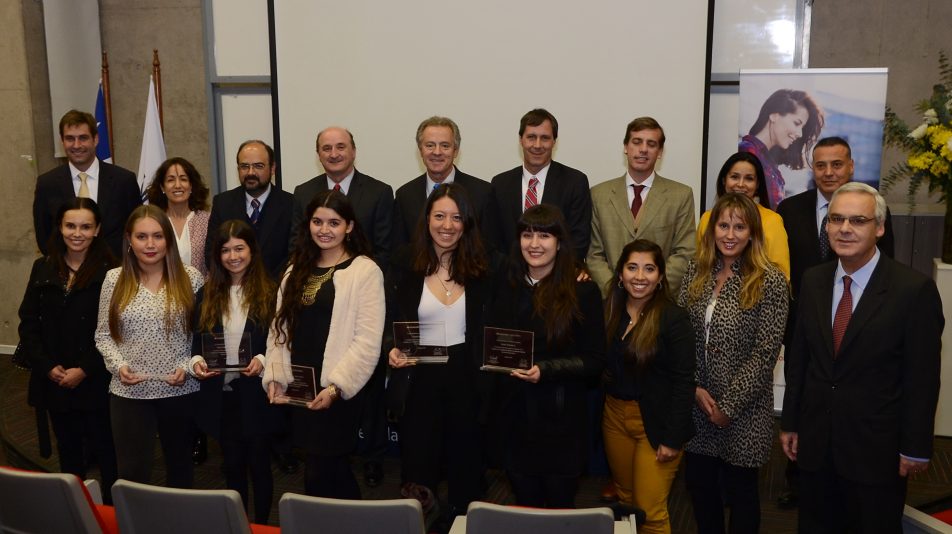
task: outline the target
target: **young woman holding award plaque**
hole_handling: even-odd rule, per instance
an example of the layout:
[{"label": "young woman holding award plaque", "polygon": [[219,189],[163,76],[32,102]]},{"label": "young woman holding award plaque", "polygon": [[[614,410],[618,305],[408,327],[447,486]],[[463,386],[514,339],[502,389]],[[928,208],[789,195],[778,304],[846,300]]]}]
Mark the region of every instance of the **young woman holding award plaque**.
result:
[{"label": "young woman holding award plaque", "polygon": [[533,357],[528,368],[513,370],[498,383],[493,398],[495,408],[492,423],[499,426],[492,435],[505,441],[495,444],[502,453],[500,460],[506,468],[518,506],[573,508],[578,479],[587,461],[589,434],[587,420],[587,388],[602,371],[606,343],[601,296],[594,281],[578,282],[573,245],[562,214],[555,206],[540,204],[525,210],[518,223],[519,240],[513,248],[509,283],[500,285],[496,293],[489,321],[490,326],[532,333]]},{"label": "young woman holding award plaque", "polygon": [[168,486],[186,488],[192,485],[192,394],[198,390],[198,382],[187,376],[186,370],[191,354],[191,320],[194,307],[194,293],[203,285],[203,277],[197,269],[183,265],[179,257],[173,228],[166,214],[156,206],[144,205],[134,209],[126,223],[121,267],[107,272],[101,291],[95,340],[107,368],[113,375],[109,386],[111,419],[120,478],[143,483],[150,483],[155,437],[158,432],[166,465],[166,482]]},{"label": "young woman holding award plaque", "polygon": [[260,524],[267,524],[272,502],[273,482],[270,464],[270,437],[282,419],[274,410],[262,388],[260,375],[264,369],[267,336],[274,312],[275,285],[266,271],[261,259],[254,231],[244,220],[229,220],[211,231],[211,263],[207,282],[196,298],[196,316],[189,373],[201,381],[195,418],[203,431],[219,441],[223,454],[226,486],[240,493],[246,508],[248,503],[248,472],[254,489],[254,520]]},{"label": "young woman holding award plaque", "polygon": [[[465,512],[469,504],[481,495],[482,471],[477,392],[480,366],[485,303],[489,295],[490,265],[480,237],[472,204],[462,186],[451,183],[438,186],[429,196],[411,244],[395,253],[387,281],[388,300],[396,329],[389,353],[390,375],[388,397],[391,414],[398,418],[401,440],[403,495],[418,498],[427,505],[437,493],[442,464],[445,457],[449,505],[448,518]],[[401,325],[419,326],[421,345],[445,348],[449,358],[443,363],[430,363],[426,357],[416,358],[400,349],[409,341],[399,333]]]},{"label": "young woman holding award plaque", "polygon": [[[369,256],[370,246],[361,232],[352,207],[344,194],[331,190],[317,194],[305,210],[308,216],[297,229],[296,246],[278,292],[275,318],[269,335],[263,385],[273,403],[303,404],[291,414],[293,442],[306,450],[305,493],[315,496],[360,499],[360,489],[350,468],[348,456],[356,446],[360,403],[355,398],[369,379],[379,359],[385,315],[385,302],[382,273]],[[318,390],[311,400],[302,402],[297,393],[298,389]]]}]

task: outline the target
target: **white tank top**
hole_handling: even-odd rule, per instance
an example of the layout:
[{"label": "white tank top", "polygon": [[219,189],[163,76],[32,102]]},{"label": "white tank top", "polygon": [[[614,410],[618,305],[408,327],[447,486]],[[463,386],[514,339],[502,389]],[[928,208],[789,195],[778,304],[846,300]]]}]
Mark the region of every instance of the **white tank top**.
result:
[{"label": "white tank top", "polygon": [[[429,288],[424,284],[423,290],[418,310],[418,315],[421,326],[421,344],[426,345],[451,346],[464,343],[466,323],[465,310],[465,303],[466,297],[465,292],[454,302],[450,305],[446,305],[439,301]],[[431,329],[426,327],[427,323],[434,325]],[[444,328],[440,329],[437,325],[441,323]]]}]

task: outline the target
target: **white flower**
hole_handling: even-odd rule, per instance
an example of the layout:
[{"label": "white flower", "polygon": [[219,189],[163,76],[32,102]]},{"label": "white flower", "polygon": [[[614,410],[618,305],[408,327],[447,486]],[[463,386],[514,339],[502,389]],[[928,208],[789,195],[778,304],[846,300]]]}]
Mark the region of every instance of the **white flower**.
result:
[{"label": "white flower", "polygon": [[933,109],[930,108],[924,112],[923,120],[926,124],[933,125],[938,123],[938,119],[937,112]]},{"label": "white flower", "polygon": [[911,138],[917,140],[922,138],[926,135],[928,125],[924,123],[921,124],[911,132],[907,136]]}]

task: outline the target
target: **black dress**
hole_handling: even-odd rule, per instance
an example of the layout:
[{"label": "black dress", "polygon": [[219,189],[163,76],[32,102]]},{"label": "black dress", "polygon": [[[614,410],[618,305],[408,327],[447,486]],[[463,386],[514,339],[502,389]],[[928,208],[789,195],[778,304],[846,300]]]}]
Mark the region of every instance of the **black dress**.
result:
[{"label": "black dress", "polygon": [[[307,453],[325,456],[340,456],[350,453],[356,447],[359,422],[359,408],[362,395],[358,394],[349,400],[338,398],[326,410],[313,410],[298,408],[292,410],[292,432],[294,444],[304,449]],[[296,365],[306,365],[314,368],[316,383],[320,383],[325,348],[329,333],[335,297],[333,279],[328,279],[316,293],[313,304],[302,306],[293,334],[293,342],[291,348],[291,364]],[[353,257],[336,266],[337,271],[348,268],[352,262]],[[326,273],[330,268],[315,268],[312,273],[319,276]]]}]

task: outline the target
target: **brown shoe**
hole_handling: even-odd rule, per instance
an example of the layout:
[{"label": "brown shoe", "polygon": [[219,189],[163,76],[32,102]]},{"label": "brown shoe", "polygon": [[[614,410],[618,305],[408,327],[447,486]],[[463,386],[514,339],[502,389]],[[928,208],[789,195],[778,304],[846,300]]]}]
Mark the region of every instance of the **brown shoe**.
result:
[{"label": "brown shoe", "polygon": [[599,501],[609,503],[618,501],[618,496],[614,482],[610,481],[602,487],[599,498]]}]

